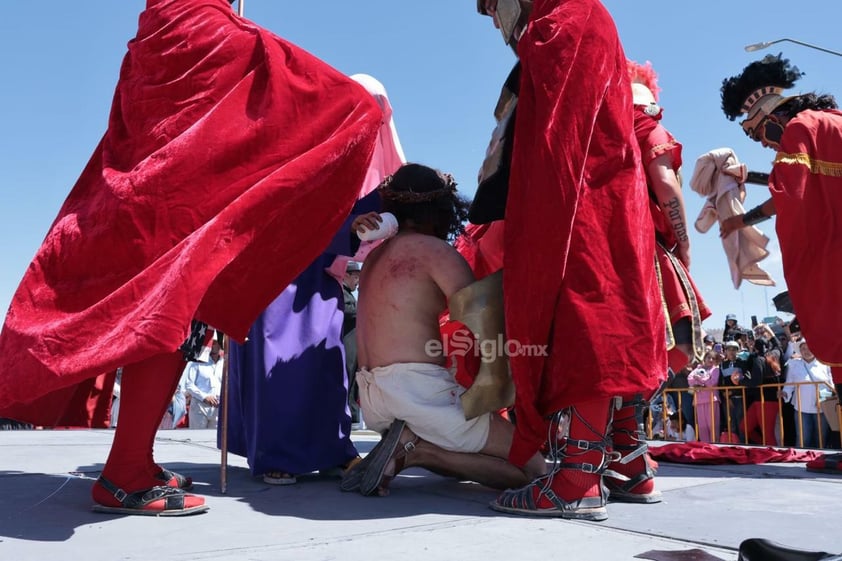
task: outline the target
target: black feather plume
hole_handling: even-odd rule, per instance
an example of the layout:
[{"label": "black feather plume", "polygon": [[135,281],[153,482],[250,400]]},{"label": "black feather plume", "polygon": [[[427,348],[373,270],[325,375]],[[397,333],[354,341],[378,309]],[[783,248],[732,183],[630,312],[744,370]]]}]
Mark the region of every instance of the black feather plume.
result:
[{"label": "black feather plume", "polygon": [[803,74],[796,66],[791,66],[788,59],[782,59],[780,53],[776,55],[768,55],[761,60],[753,62],[744,68],[741,74],[723,80],[721,91],[722,108],[726,116],[733,121],[742,113],[742,106],[750,95],[757,90],[766,86],[775,86],[787,89],[792,87]]}]

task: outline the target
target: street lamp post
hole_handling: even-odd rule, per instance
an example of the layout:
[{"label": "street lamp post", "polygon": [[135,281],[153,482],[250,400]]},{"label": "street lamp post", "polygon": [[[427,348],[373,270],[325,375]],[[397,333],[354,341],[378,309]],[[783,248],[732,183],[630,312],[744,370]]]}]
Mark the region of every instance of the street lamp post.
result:
[{"label": "street lamp post", "polygon": [[842,52],[836,51],[797,40],[788,38],[782,38],[774,40],[756,43],[745,46],[745,51],[750,52],[761,50],[769,47],[774,44],[782,42],[789,42],[842,57]]}]

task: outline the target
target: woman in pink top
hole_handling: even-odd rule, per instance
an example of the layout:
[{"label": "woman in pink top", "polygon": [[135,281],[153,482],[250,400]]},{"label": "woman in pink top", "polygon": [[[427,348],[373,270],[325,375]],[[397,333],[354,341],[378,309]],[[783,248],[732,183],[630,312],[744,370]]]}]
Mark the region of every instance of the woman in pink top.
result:
[{"label": "woman in pink top", "polygon": [[720,370],[717,364],[717,354],[709,350],[704,356],[703,364],[692,371],[688,376],[688,384],[694,388],[694,401],[698,440],[706,442],[713,442],[719,433],[720,416],[719,391],[714,389],[706,389],[719,386]]}]

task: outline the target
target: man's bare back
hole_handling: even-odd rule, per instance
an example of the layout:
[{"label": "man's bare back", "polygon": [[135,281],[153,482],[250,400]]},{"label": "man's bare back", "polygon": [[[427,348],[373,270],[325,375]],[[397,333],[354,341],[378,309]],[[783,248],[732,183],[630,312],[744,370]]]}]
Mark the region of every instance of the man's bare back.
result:
[{"label": "man's bare back", "polygon": [[440,341],[439,317],[446,307],[448,297],[475,280],[470,268],[458,252],[446,242],[433,236],[410,231],[401,233],[386,242],[367,257],[360,279],[357,325],[358,356],[360,368],[373,368],[397,363],[418,362],[440,364],[444,363],[444,356],[426,352],[425,347],[429,341]]}]

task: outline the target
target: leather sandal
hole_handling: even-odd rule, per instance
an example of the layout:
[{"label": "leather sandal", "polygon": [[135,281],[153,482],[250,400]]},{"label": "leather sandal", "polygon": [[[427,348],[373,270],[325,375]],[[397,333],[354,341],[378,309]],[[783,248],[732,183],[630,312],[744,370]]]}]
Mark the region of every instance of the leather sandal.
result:
[{"label": "leather sandal", "polygon": [[[416,437],[402,445],[402,449],[398,449],[400,442],[400,437],[406,424],[401,420],[395,420],[389,430],[389,434],[383,440],[384,445],[371,453],[372,459],[362,476],[359,491],[363,496],[387,496],[389,484],[404,467],[407,455],[414,450],[420,438]],[[386,475],[385,471],[388,464],[391,459],[395,459],[395,469],[393,475]]]},{"label": "leather sandal", "polygon": [[[504,491],[489,505],[493,510],[505,513],[541,517],[548,517],[577,520],[602,521],[607,519],[607,512],[605,506],[607,499],[606,489],[602,488],[600,496],[586,497],[573,501],[567,502],[556,494],[549,485],[544,483],[552,474],[539,479],[519,489],[511,489]],[[545,508],[540,508],[537,501],[542,498],[546,499],[553,506]],[[537,496],[532,492],[537,490]]]},{"label": "leather sandal", "polygon": [[186,498],[195,496],[186,494],[183,490],[174,487],[158,486],[132,493],[128,493],[103,477],[99,477],[96,484],[108,491],[122,505],[117,507],[98,504],[93,505],[92,511],[113,514],[141,515],[150,516],[181,516],[202,513],[209,509],[208,505],[202,504],[191,507],[186,506]]},{"label": "leather sandal", "polygon": [[271,471],[264,473],[263,478],[264,482],[271,485],[278,485],[282,486],[289,485],[293,485],[297,483],[297,479],[295,475],[287,472],[279,471]]},{"label": "leather sandal", "polygon": [[164,482],[163,486],[176,488],[184,490],[191,490],[193,487],[193,482],[192,478],[184,476],[178,473],[162,468],[162,470],[155,475],[155,479]]},{"label": "leather sandal", "polygon": [[359,491],[363,477],[374,459],[379,456],[380,450],[384,447],[389,447],[393,452],[396,444],[399,440],[401,432],[405,426],[405,422],[400,420],[395,420],[383,434],[381,439],[369,453],[365,457],[349,466],[343,473],[340,485],[340,491],[347,492]]}]

